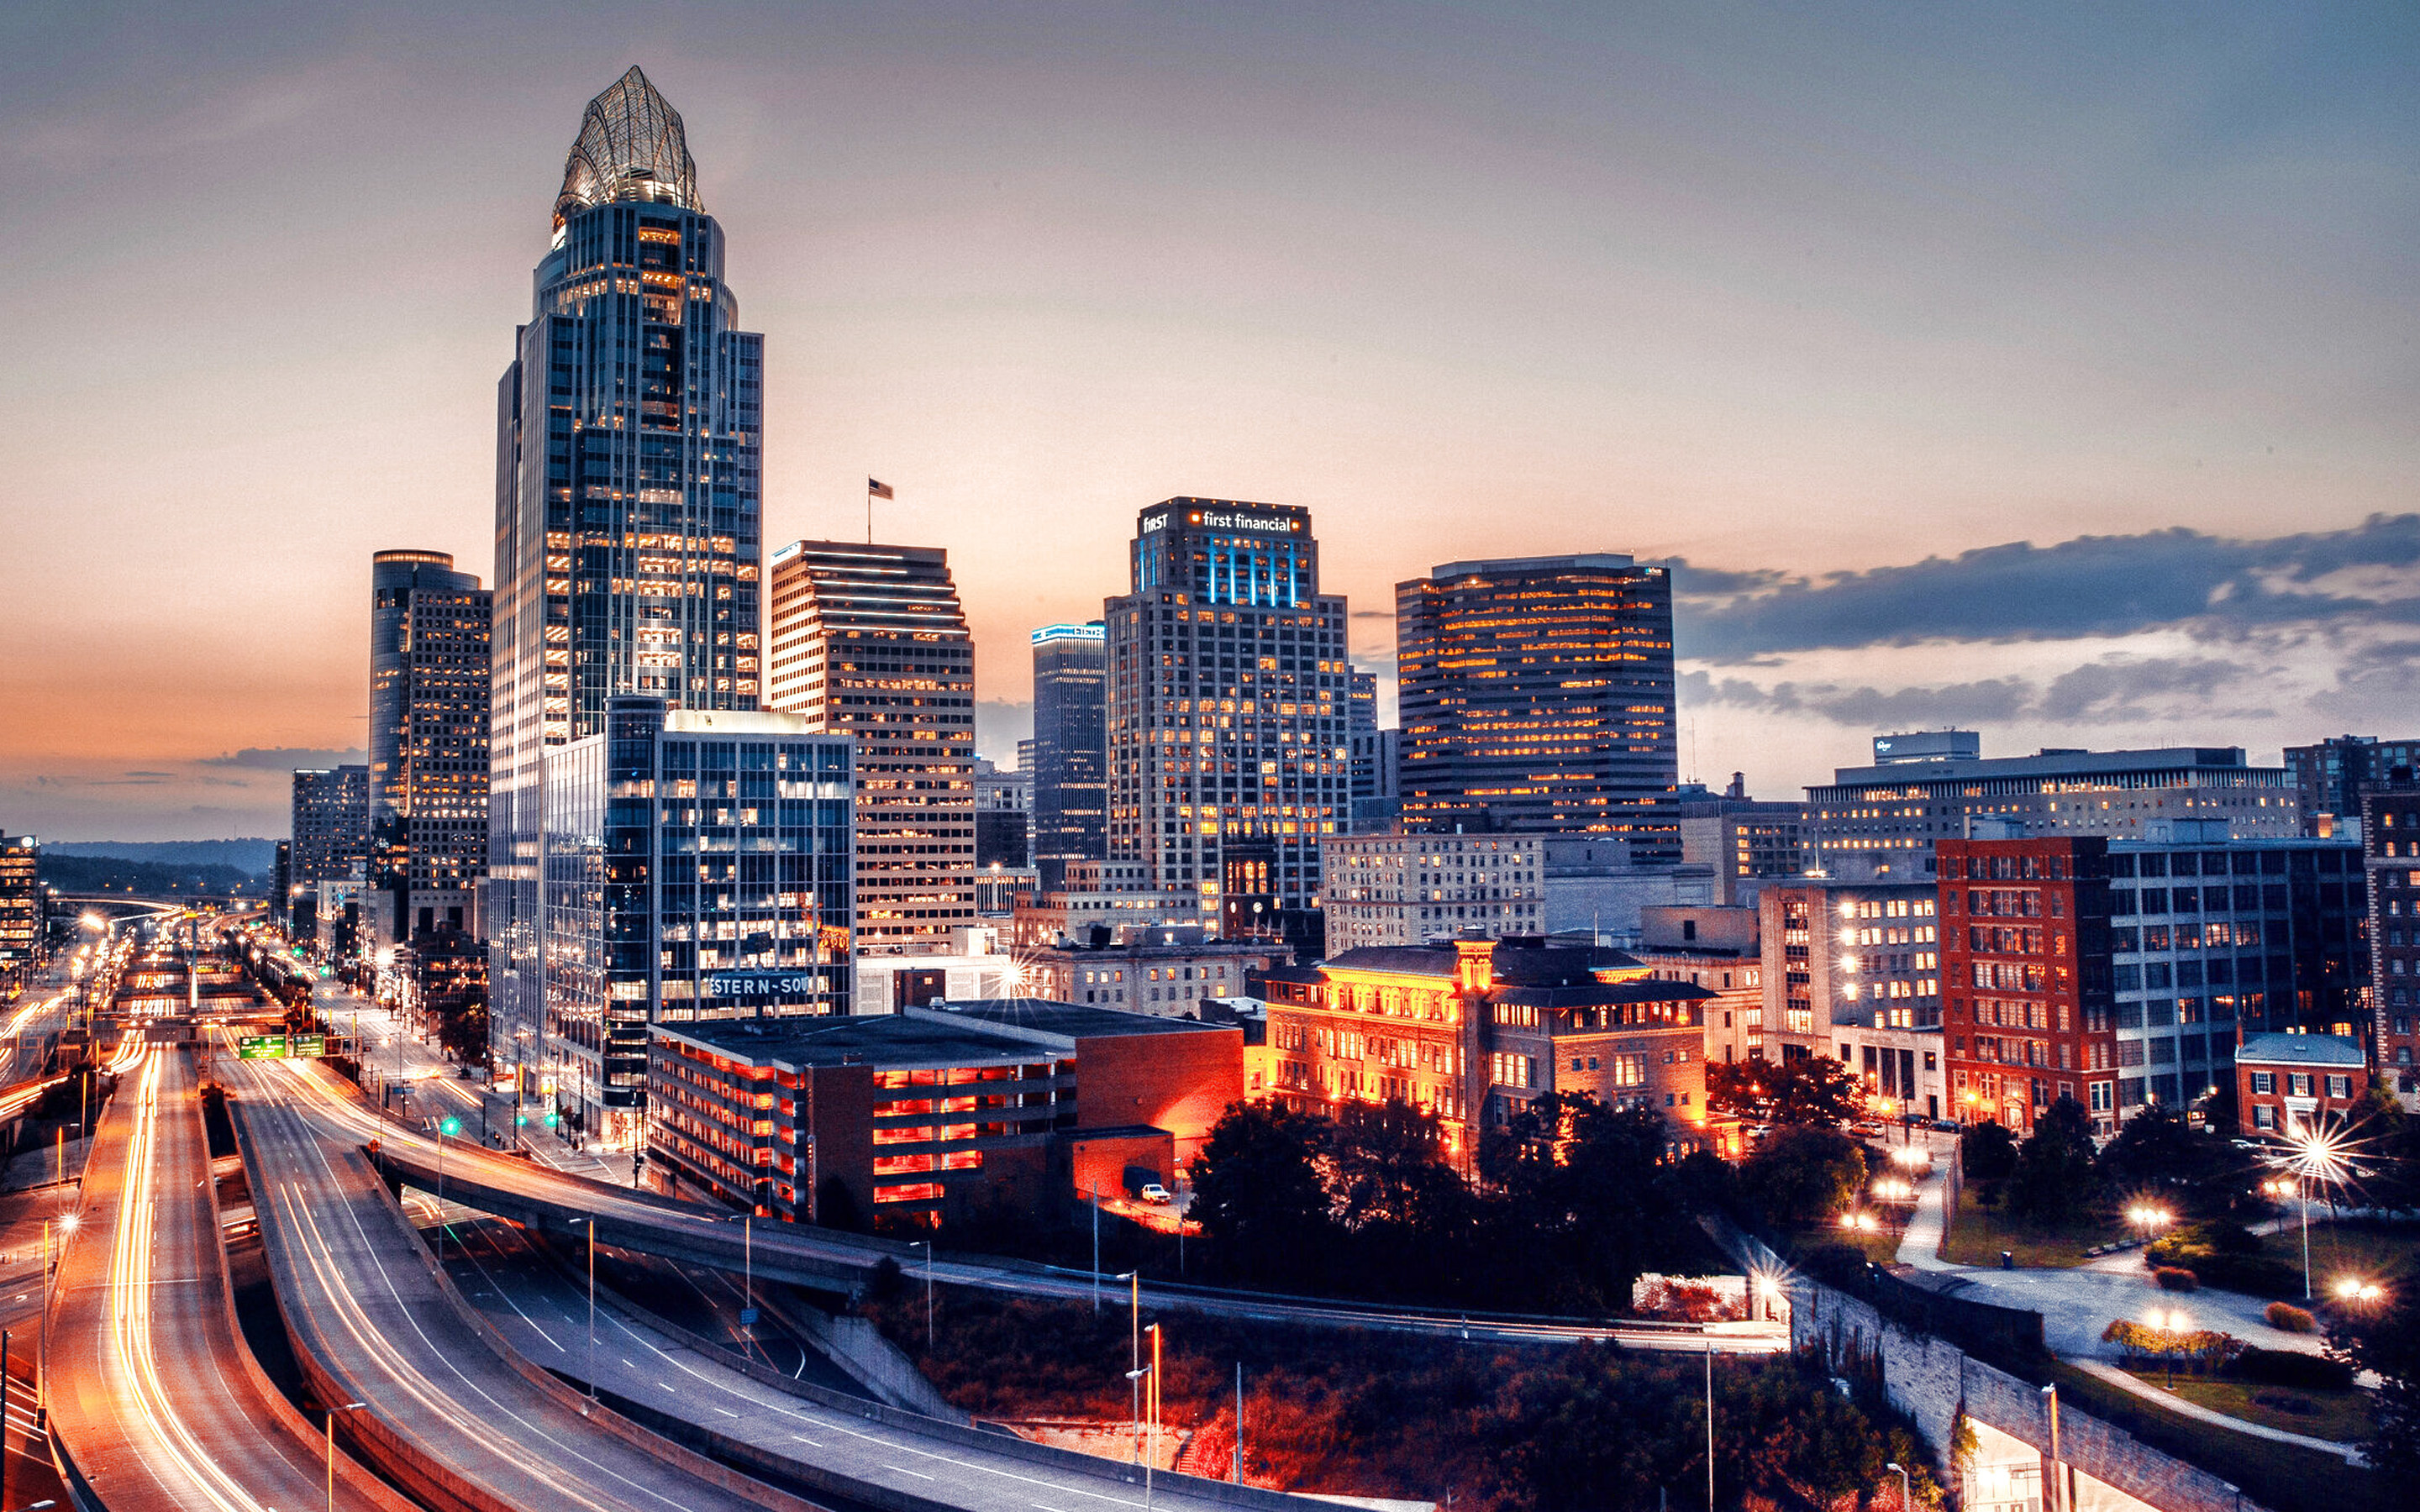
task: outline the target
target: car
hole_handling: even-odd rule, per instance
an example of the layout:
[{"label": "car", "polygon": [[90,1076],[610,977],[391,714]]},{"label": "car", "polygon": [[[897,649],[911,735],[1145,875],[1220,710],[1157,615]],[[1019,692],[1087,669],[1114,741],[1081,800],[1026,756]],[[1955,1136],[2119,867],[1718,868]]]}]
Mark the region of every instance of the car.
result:
[{"label": "car", "polygon": [[1144,1202],[1156,1205],[1164,1205],[1171,1203],[1173,1199],[1170,1192],[1158,1182],[1148,1182],[1141,1185],[1139,1190],[1139,1195]]}]

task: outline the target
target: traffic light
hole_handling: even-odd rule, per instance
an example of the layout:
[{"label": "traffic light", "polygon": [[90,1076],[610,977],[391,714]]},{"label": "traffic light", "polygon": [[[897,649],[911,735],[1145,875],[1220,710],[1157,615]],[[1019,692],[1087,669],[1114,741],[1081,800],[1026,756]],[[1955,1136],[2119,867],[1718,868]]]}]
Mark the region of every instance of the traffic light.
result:
[{"label": "traffic light", "polygon": [[440,1127],[442,1134],[449,1137],[456,1136],[460,1133],[461,1125],[458,1118],[447,1117],[442,1120]]},{"label": "traffic light", "polygon": [[544,1117],[543,1120],[544,1126],[550,1129],[557,1128],[559,1121],[559,1114],[550,1110]]},{"label": "traffic light", "polygon": [[528,1118],[525,1114],[516,1113],[515,1121],[517,1127],[525,1127],[529,1121]]}]

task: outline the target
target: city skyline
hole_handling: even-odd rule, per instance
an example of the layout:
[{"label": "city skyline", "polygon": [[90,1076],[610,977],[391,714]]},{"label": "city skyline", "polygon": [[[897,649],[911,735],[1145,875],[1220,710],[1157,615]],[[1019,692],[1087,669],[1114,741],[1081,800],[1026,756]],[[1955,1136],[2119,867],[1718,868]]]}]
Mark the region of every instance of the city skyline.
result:
[{"label": "city skyline", "polygon": [[[951,550],[976,637],[982,749],[1005,759],[1022,729],[1031,629],[1092,617],[1119,585],[1128,512],[1182,493],[1293,504],[1319,517],[1357,666],[1392,671],[1387,586],[1455,558],[1606,551],[1674,560],[1682,774],[1789,796],[1888,728],[1979,723],[1994,755],[2047,745],[2283,744],[2394,724],[2412,694],[2420,521],[2409,516],[2411,127],[2385,115],[2415,51],[2409,26],[2265,17],[2199,30],[2125,16],[2081,36],[2042,21],[1981,34],[1748,17],[1592,23],[1427,19],[1382,40],[1324,15],[1086,24],[1079,12],[1026,13],[952,30],[845,14],[810,23],[732,8],[692,34],[646,18],[573,39],[533,14],[481,39],[344,14],[207,38],[167,18],[140,39],[65,15],[18,17],[1,126],[32,173],[6,245],[40,276],[7,297],[52,364],[10,392],[36,436],[7,505],[29,581],[0,613],[8,680],[0,790],[13,830],[120,841],[276,833],[290,767],[335,764],[362,748],[360,577],[373,549],[428,548],[488,561],[497,330],[526,309],[532,205],[556,182],[566,114],[636,61],[679,103],[768,355],[765,526],[774,539],[850,535],[868,471],[898,484],[876,534]],[[179,149],[198,139],[236,170],[200,193]],[[1047,530],[1058,572],[1030,575],[1020,547]],[[276,617],[212,612],[229,595],[262,596]],[[1789,68],[1808,48],[1838,67],[1810,79]],[[87,539],[134,543],[96,571]]]}]

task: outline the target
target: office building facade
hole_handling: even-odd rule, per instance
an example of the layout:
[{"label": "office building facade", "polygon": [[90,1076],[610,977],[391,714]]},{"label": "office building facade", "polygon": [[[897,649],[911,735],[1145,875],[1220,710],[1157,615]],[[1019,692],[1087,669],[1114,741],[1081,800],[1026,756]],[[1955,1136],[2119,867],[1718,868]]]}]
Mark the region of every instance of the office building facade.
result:
[{"label": "office building facade", "polygon": [[1640,862],[1679,860],[1680,847],[1671,807],[1677,776],[1670,581],[1668,572],[1618,554],[1448,563],[1397,586],[1402,810],[1405,827],[1435,832],[1492,830],[1606,833],[1624,838]]},{"label": "office building facade", "polygon": [[587,106],[552,211],[549,250],[535,268],[534,310],[498,387],[497,504],[490,702],[489,869],[485,924],[490,940],[491,1051],[499,1064],[552,1047],[556,1022],[546,997],[551,968],[540,956],[546,856],[582,838],[549,831],[550,814],[569,814],[590,800],[584,793],[551,802],[544,791],[549,750],[601,734],[612,697],[647,695],[687,711],[753,711],[760,701],[762,336],[739,329],[737,298],[723,279],[724,233],[704,208],[681,119],[635,67]]},{"label": "office building facade", "polygon": [[2407,771],[2367,787],[2361,795],[2362,839],[2372,960],[2369,1009],[2363,1037],[2371,1046],[2381,1083],[2404,1102],[2407,1109],[2420,1109],[2420,786]]},{"label": "office building facade", "polygon": [[2107,841],[2095,835],[2043,838],[1942,841],[1938,848],[1939,902],[1947,980],[1943,1014],[1956,1118],[1962,1122],[1996,1121],[2023,1135],[2062,1097],[2086,1106],[2096,1134],[2113,1134],[2118,1113],[2119,1055],[2108,959],[2110,907]]},{"label": "office building facade", "polygon": [[2241,748],[2179,748],[2127,751],[2045,750],[2030,757],[1894,761],[1860,768],[1837,768],[1833,783],[1807,790],[1812,865],[1829,871],[1842,861],[1882,855],[1929,860],[1935,841],[1966,836],[1970,822],[2020,824],[2029,836],[2096,835],[2112,840],[2140,838],[2147,825],[2176,820],[2221,819],[2240,837],[2283,838],[2302,834],[2300,801],[2285,769],[2250,766]]},{"label": "office building facade", "polygon": [[1317,549],[1308,511],[1289,506],[1176,497],[1140,512],[1131,552],[1131,593],[1106,602],[1109,773],[1109,859],[1148,864],[1154,890],[1194,893],[1203,923],[1221,918],[1221,844],[1231,840],[1267,841],[1269,895],[1282,911],[1302,912],[1320,906],[1320,840],[1342,830],[1349,809],[1344,599],[1319,592]]},{"label": "office building facade", "polygon": [[35,836],[0,834],[0,982],[6,982],[13,974],[22,976],[43,948],[44,918],[43,897],[39,878],[39,846]]},{"label": "office building facade", "polygon": [[2420,739],[2381,741],[2379,737],[2346,734],[2310,745],[2284,748],[2284,767],[2301,798],[2305,834],[2334,836],[2338,824],[2361,817],[2363,790],[2371,786],[2410,785],[2412,771],[2420,765]]},{"label": "office building facade", "polygon": [[1759,801],[1745,795],[1743,774],[1734,773],[1730,787],[1721,795],[1683,786],[1675,806],[1683,864],[1710,866],[1720,879],[1725,902],[1737,902],[1767,881],[1800,878],[1810,869],[1812,853],[1807,843],[1805,804],[1792,801]]},{"label": "office building facade", "polygon": [[314,931],[319,884],[349,882],[365,878],[369,854],[367,765],[362,764],[318,769],[295,769],[292,774],[287,885],[283,902],[286,923],[301,938]]},{"label": "office building facade", "polygon": [[1942,1021],[1942,948],[1936,887],[1931,878],[1884,874],[1864,880],[1824,878],[1769,884],[1757,893],[1764,1008],[1762,1028],[1768,1059],[1834,1055],[1835,1027],[1845,1025],[1913,1029],[1937,1028]]},{"label": "office building facade", "polygon": [[943,549],[802,540],[779,548],[773,565],[771,707],[803,717],[814,730],[851,736],[857,742],[857,948],[865,954],[947,953],[954,931],[975,923],[976,816],[973,648]]},{"label": "office building facade", "polygon": [[487,868],[491,596],[473,575],[454,570],[450,555],[426,551],[381,551],[373,556],[368,777],[372,883],[380,895],[377,929],[382,945],[406,944],[440,931],[476,932],[478,889]]},{"label": "office building facade", "polygon": [[538,937],[545,972],[543,1037],[498,1046],[582,1128],[616,1146],[636,1138],[645,1086],[651,1024],[848,1013],[853,987],[850,876],[855,856],[850,742],[810,730],[802,719],[774,713],[675,710],[661,699],[627,694],[608,701],[606,729],[547,752],[543,927]]},{"label": "office building facade", "polygon": [[981,870],[1025,869],[1031,864],[1033,776],[1030,769],[999,769],[987,759],[976,758],[973,778],[975,796],[975,864]]},{"label": "office building facade", "polygon": [[1082,1192],[1118,1193],[1134,1167],[1171,1186],[1225,1109],[1242,1096],[1243,1035],[1236,1028],[1025,998],[940,1004],[848,1020],[661,1025],[656,1036],[648,1143],[661,1162],[721,1197],[767,1217],[888,1230],[931,1228],[971,1214],[1054,1218]]},{"label": "office building facade", "polygon": [[1100,621],[1057,625],[1034,630],[1031,637],[1033,670],[1033,729],[1030,760],[1020,751],[1019,764],[1033,773],[1032,853],[1043,890],[1063,888],[1070,862],[1104,859],[1107,855],[1107,801],[1106,627]]}]

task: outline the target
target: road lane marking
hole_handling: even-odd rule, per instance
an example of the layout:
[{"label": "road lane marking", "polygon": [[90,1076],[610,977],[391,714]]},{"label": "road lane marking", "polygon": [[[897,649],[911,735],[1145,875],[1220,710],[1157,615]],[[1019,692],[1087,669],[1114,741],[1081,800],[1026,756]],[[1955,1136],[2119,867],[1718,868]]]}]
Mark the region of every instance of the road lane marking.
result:
[{"label": "road lane marking", "polygon": [[922,1473],[907,1470],[902,1467],[885,1465],[883,1468],[904,1474],[929,1481],[936,1480],[935,1476]]}]

